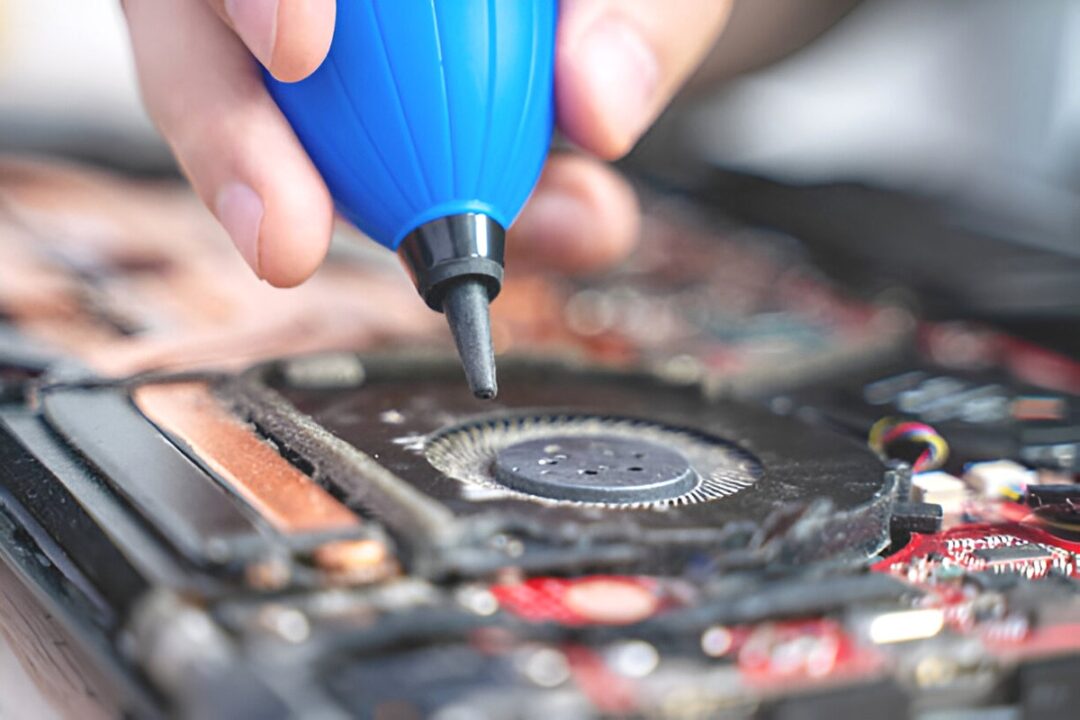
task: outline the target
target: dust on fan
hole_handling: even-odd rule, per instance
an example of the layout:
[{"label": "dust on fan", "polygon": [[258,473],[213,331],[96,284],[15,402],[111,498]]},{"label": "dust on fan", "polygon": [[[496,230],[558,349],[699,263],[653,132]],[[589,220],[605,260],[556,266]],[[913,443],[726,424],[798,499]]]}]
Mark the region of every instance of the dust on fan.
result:
[{"label": "dust on fan", "polygon": [[444,430],[426,441],[424,454],[431,464],[446,475],[473,486],[542,502],[630,509],[660,509],[702,503],[732,495],[756,482],[761,475],[761,465],[751,454],[730,442],[695,431],[632,418],[577,414],[520,413],[482,418]]}]

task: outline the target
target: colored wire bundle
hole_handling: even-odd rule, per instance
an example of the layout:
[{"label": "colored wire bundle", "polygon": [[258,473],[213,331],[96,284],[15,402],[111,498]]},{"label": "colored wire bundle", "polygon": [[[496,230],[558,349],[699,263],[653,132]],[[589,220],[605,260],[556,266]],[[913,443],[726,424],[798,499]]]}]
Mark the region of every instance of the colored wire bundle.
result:
[{"label": "colored wire bundle", "polygon": [[[949,447],[944,439],[933,427],[921,422],[903,420],[887,416],[876,422],[870,430],[868,444],[875,451],[885,456],[910,461],[914,472],[922,472],[939,468],[946,462],[949,454]],[[904,446],[918,449],[918,454],[912,461],[902,449]]]}]

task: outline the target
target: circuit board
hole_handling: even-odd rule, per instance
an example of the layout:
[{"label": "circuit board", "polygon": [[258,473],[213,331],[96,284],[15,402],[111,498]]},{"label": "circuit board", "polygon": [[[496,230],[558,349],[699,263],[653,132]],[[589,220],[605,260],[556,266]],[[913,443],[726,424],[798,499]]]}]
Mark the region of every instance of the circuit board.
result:
[{"label": "circuit board", "polygon": [[[240,292],[240,279],[212,291],[221,259],[186,197],[133,197],[120,181],[101,179],[69,188],[65,214],[35,201],[34,183],[0,185],[15,213],[0,212],[0,238],[13,253],[13,269],[59,288],[51,305],[25,285],[0,285],[4,337],[0,390],[0,553],[95,663],[121,687],[131,716],[435,718],[445,720],[560,718],[1059,718],[1080,707],[1080,486],[1076,485],[1080,364],[981,326],[922,322],[904,306],[851,298],[808,263],[795,240],[726,222],[682,198],[652,196],[642,246],[624,266],[593,280],[519,274],[495,308],[503,393],[492,405],[470,399],[436,324],[407,304],[409,288],[380,257],[339,248],[296,303]],[[134,205],[171,219],[176,235],[145,233],[121,211]],[[367,284],[368,304],[344,302],[345,289]],[[398,307],[391,318],[371,313],[370,303]]]}]

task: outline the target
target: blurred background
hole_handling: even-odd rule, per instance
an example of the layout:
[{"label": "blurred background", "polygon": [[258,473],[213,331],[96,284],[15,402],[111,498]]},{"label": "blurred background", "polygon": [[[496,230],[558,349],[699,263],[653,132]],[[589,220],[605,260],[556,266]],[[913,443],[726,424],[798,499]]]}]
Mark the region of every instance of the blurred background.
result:
[{"label": "blurred background", "polygon": [[1027,2],[1015,0],[879,0],[859,4],[827,34],[785,61],[731,83],[706,104],[691,127],[706,156],[717,163],[802,182],[862,180],[886,187],[947,196],[987,214],[986,224],[1010,217],[1027,225],[1026,239],[1080,254],[1080,4],[1074,0]]},{"label": "blurred background", "polygon": [[77,158],[136,172],[169,173],[175,169],[165,148],[142,109],[120,4],[114,0],[87,0],[79,3],[62,0],[0,0],[0,152],[41,152]]}]

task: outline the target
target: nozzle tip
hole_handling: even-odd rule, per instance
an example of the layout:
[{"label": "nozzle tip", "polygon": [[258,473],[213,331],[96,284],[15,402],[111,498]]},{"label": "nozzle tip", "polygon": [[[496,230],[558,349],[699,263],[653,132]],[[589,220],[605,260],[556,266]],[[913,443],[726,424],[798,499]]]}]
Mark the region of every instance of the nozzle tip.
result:
[{"label": "nozzle tip", "polygon": [[475,397],[484,400],[494,399],[498,393],[495,361],[490,321],[488,290],[482,281],[466,277],[456,281],[446,290],[443,300],[443,307],[463,365],[468,383]]},{"label": "nozzle tip", "polygon": [[487,387],[479,388],[473,387],[474,396],[482,400],[493,400],[497,395],[497,387]]}]

